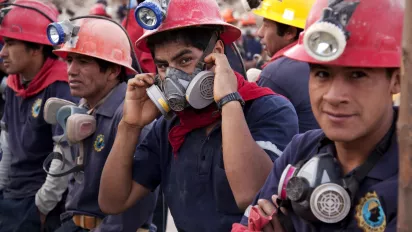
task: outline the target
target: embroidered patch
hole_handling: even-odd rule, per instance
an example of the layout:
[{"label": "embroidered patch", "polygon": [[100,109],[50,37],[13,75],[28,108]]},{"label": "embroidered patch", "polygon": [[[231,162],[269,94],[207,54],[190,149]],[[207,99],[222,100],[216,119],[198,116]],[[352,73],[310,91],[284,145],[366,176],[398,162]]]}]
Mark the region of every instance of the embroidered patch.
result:
[{"label": "embroidered patch", "polygon": [[41,109],[42,99],[37,99],[34,103],[32,107],[32,116],[35,118],[37,118],[39,114]]},{"label": "embroidered patch", "polygon": [[105,145],[104,139],[104,135],[101,134],[97,136],[95,141],[94,144],[94,148],[98,153],[99,151],[100,153],[101,149],[102,151]]},{"label": "embroidered patch", "polygon": [[385,214],[378,197],[375,191],[371,193],[368,193],[361,199],[359,203],[356,207],[356,214],[355,216],[359,227],[365,232],[373,231],[374,232],[383,232],[386,227],[386,219]]}]

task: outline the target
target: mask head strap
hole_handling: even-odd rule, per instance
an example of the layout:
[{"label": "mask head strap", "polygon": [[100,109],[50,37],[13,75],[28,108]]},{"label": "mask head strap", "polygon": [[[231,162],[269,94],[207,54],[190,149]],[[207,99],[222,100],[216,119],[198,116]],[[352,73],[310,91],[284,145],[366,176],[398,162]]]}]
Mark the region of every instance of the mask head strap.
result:
[{"label": "mask head strap", "polygon": [[213,52],[213,50],[219,38],[219,33],[215,31],[210,39],[208,44],[203,53],[203,54],[199,60],[199,61],[196,66],[196,69],[200,69],[198,70],[201,71],[205,70],[206,66],[206,63],[204,62],[204,58]]}]

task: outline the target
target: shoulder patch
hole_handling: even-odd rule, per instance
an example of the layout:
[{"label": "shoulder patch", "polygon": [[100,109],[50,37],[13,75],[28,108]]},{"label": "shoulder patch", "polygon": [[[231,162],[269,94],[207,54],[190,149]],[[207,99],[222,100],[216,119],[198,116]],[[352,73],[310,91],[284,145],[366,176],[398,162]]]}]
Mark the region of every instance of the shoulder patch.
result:
[{"label": "shoulder patch", "polygon": [[95,142],[94,143],[94,149],[98,152],[102,151],[105,145],[104,136],[103,134],[99,134],[96,138]]},{"label": "shoulder patch", "polygon": [[38,99],[33,103],[32,110],[32,116],[35,118],[37,118],[39,114],[41,109],[42,99]]},{"label": "shoulder patch", "polygon": [[376,232],[384,232],[386,225],[386,218],[385,213],[382,207],[378,196],[376,192],[371,192],[373,193],[368,193],[361,199],[356,207],[356,212],[355,219],[356,217],[358,227],[362,229],[365,232],[371,231]]}]

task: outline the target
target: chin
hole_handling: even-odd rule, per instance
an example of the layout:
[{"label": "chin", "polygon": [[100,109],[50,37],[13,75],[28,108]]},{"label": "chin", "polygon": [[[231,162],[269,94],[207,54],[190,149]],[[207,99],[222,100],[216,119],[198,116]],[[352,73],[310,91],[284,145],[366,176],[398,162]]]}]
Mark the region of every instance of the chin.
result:
[{"label": "chin", "polygon": [[327,137],[328,138],[333,141],[336,142],[342,142],[346,143],[354,141],[361,137],[359,131],[355,131],[352,129],[346,128],[348,129],[338,128],[329,128],[327,129],[323,129],[324,132]]},{"label": "chin", "polygon": [[10,68],[5,68],[4,70],[6,73],[11,75],[18,74],[18,71],[16,71]]},{"label": "chin", "polygon": [[83,91],[78,90],[74,89],[70,89],[70,92],[72,96],[82,98],[84,97],[84,95]]}]

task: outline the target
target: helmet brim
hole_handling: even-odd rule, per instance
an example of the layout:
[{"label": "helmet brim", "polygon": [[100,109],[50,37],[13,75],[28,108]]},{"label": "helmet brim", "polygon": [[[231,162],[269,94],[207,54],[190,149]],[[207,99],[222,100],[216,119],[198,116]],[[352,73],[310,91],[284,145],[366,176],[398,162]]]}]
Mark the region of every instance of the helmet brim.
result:
[{"label": "helmet brim", "polygon": [[138,73],[135,69],[130,66],[132,65],[121,64],[113,60],[104,59],[100,57],[89,54],[84,53],[61,48],[62,49],[59,49],[53,50],[53,53],[59,57],[65,59],[66,59],[68,54],[70,53],[87,56],[95,58],[109,62],[115,64],[119,65],[126,68],[126,69],[130,70],[133,74],[137,74]]},{"label": "helmet brim", "polygon": [[212,27],[223,26],[224,30],[220,35],[220,39],[226,44],[230,44],[238,39],[241,35],[241,30],[235,26],[231,25],[231,24],[219,21],[220,22],[210,22],[209,19],[205,19],[205,23],[197,23],[189,24],[186,22],[182,22],[181,26],[175,26],[171,27],[166,24],[161,25],[157,30],[146,31],[143,36],[138,39],[135,44],[138,49],[144,52],[151,52],[147,46],[147,38],[158,33],[185,28],[194,27]]}]

